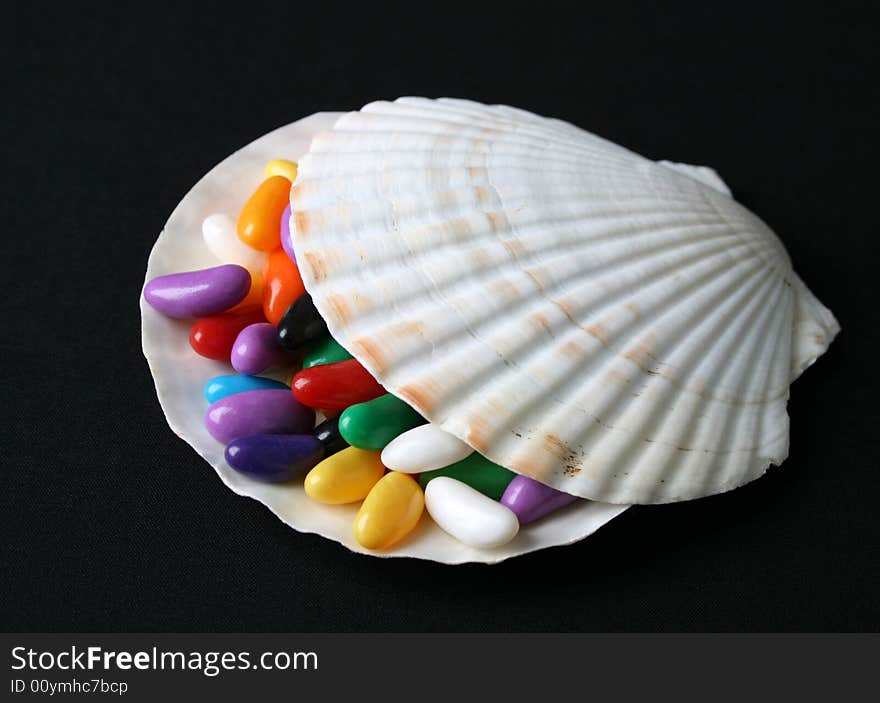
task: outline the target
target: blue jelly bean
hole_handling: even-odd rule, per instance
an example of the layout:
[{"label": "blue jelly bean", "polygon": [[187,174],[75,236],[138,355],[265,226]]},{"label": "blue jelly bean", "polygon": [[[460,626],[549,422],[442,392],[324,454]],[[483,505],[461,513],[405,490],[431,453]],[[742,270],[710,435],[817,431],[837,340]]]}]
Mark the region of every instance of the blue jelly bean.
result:
[{"label": "blue jelly bean", "polygon": [[205,386],[204,393],[209,403],[213,403],[230,395],[253,390],[282,389],[290,390],[288,386],[280,382],[270,379],[257,376],[235,375],[223,375],[210,379]]}]

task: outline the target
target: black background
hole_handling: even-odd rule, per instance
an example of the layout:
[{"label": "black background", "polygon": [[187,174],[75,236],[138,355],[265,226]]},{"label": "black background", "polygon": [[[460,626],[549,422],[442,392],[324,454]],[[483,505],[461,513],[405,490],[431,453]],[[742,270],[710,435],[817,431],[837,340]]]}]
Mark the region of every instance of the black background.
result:
[{"label": "black background", "polygon": [[[3,193],[3,382],[0,599],[3,630],[125,630],[878,630],[880,577],[877,380],[878,33],[864,7],[840,4],[743,7],[611,4],[595,11],[546,3],[497,5],[291,3],[242,6],[233,14],[214,4],[192,12],[140,4],[140,15],[94,10],[70,2],[68,9],[33,8],[4,19]],[[679,505],[634,508],[586,541],[492,566],[448,567],[410,560],[382,560],[351,554],[337,544],[287,529],[259,503],[234,496],[201,459],[166,427],[140,347],[138,299],[148,252],[172,209],[197,178],[232,151],[271,129],[322,109],[354,109],[371,100],[407,94],[463,97],[511,104],[566,119],[652,157],[717,167],[741,201],[761,215],[783,238],[803,279],[840,320],[844,330],[829,352],[794,385],[791,402],[792,450],[784,466],[734,493]]]}]

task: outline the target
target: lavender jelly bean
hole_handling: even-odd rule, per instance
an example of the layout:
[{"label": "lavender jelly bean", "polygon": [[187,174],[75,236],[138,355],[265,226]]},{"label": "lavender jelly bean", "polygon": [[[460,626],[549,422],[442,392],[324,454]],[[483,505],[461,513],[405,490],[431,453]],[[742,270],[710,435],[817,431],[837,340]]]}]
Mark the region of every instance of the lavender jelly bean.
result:
[{"label": "lavender jelly bean", "polygon": [[291,206],[288,204],[281,217],[280,224],[280,238],[282,247],[284,251],[293,262],[296,263],[296,257],[293,247],[290,226]]},{"label": "lavender jelly bean", "polygon": [[267,434],[241,437],[232,440],[226,447],[225,456],[228,463],[236,470],[257,480],[276,483],[289,481],[303,476],[324,457],[324,449],[320,440],[311,435],[291,435]]},{"label": "lavender jelly bean", "polygon": [[190,318],[214,315],[229,309],[243,300],[249,291],[251,284],[251,277],[246,268],[233,264],[226,264],[217,267],[156,277],[147,283],[144,289],[144,297],[149,304],[162,314],[174,318]]},{"label": "lavender jelly bean", "polygon": [[305,434],[311,431],[314,425],[314,411],[298,402],[289,391],[269,389],[248,391],[227,396],[210,405],[205,417],[205,424],[209,433],[219,441],[225,444],[238,437],[260,434]]},{"label": "lavender jelly bean", "polygon": [[288,356],[277,344],[275,326],[269,323],[256,323],[246,327],[240,332],[233,345],[231,353],[231,364],[239,373],[247,375],[254,375],[274,366],[282,365],[288,360]]},{"label": "lavender jelly bean", "polygon": [[557,490],[525,476],[515,476],[506,489],[500,502],[513,511],[522,525],[535,521],[577,500],[577,497]]}]

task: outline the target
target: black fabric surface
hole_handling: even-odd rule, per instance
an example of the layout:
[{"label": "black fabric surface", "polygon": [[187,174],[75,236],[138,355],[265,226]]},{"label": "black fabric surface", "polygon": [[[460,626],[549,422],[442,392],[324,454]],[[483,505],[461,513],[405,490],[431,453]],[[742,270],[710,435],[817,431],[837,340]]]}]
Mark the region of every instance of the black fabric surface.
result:
[{"label": "black fabric surface", "polygon": [[[877,283],[878,32],[863,4],[737,6],[708,3],[691,8],[613,3],[599,11],[547,4],[485,6],[286,3],[281,6],[245,6],[232,15],[215,6],[191,13],[142,6],[140,15],[83,8],[19,11],[4,23],[3,198],[3,338],[0,626],[10,630],[478,630],[877,630],[880,582],[880,534],[878,530]],[[676,505],[634,508],[581,544],[541,552],[494,566],[448,567],[410,560],[384,560],[354,555],[333,542],[287,529],[261,504],[232,495],[203,461],[167,428],[140,348],[138,298],[148,253],[167,216],[195,180],[226,155],[265,132],[321,109],[356,109],[370,100],[408,94],[463,97],[512,104],[574,122],[648,156],[715,166],[741,200],[780,233],[802,278],[841,321],[843,332],[827,353],[791,389],[791,457],[760,480],[730,494]]]}]

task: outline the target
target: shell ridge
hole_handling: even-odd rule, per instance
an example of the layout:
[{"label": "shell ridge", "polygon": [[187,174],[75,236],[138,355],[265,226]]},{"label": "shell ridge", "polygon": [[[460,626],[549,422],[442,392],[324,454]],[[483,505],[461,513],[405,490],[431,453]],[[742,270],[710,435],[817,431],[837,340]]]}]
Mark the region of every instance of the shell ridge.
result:
[{"label": "shell ridge", "polygon": [[[685,265],[698,265],[710,256],[719,258],[717,270],[722,270],[731,250],[724,242],[723,238],[719,236],[717,244],[707,251],[703,249],[710,240],[694,240],[690,242],[697,251],[692,255],[659,269],[650,276],[643,279],[648,284],[672,278],[687,269]],[[600,313],[605,309],[621,304],[621,299],[629,291],[624,287],[609,289],[605,295],[592,300],[590,308],[577,310],[576,314],[581,318]],[[524,295],[505,306],[504,312],[508,314],[522,310],[534,304],[534,300]],[[476,319],[475,323],[481,326],[498,320],[499,311],[486,308],[482,317]],[[421,318],[431,319],[437,312],[420,309],[407,311],[407,317],[412,319]],[[555,293],[558,288],[567,284],[572,278],[581,274],[574,268],[567,276],[560,278],[548,293]],[[544,296],[544,300],[550,303],[567,317],[566,312],[560,304],[559,296],[552,298]],[[659,256],[668,253],[669,249],[680,248],[679,244],[670,247],[659,244],[654,253]],[[629,260],[637,258],[630,254],[614,261],[613,265],[617,267]],[[408,357],[402,356],[395,359],[395,363],[405,363]],[[462,297],[468,297],[472,294],[463,292]],[[415,306],[416,300],[411,298],[410,302]],[[377,309],[376,313],[377,317],[382,310]],[[412,355],[418,354],[413,350]],[[493,332],[490,326],[489,333]]]},{"label": "shell ridge", "polygon": [[[782,272],[790,271],[791,265],[788,255],[779,239],[765,223],[744,208],[731,198],[724,198],[728,201],[722,206],[716,193],[712,192],[708,187],[704,192],[706,200],[715,210],[720,219],[734,226],[728,213],[729,209],[736,208],[737,215],[745,219],[764,234],[765,243],[775,257],[782,265]],[[756,246],[755,237],[747,238],[751,246]]]},{"label": "shell ridge", "polygon": [[[605,444],[609,442],[616,443],[622,435],[640,438],[641,442],[631,444],[630,449],[659,451],[661,447],[679,448],[680,440],[668,437],[654,428],[658,418],[649,414],[642,414],[635,425],[625,424],[632,421],[626,418],[624,405],[633,392],[632,385],[620,383],[615,386],[602,397],[602,385],[621,360],[618,354],[606,359],[601,367],[591,374],[593,378],[583,383],[578,383],[578,378],[572,378],[571,382],[580,386],[580,398],[596,398],[602,404],[593,406],[590,411],[598,425],[610,431],[597,437],[590,447],[589,435],[595,431],[595,425],[589,425],[571,435],[558,432],[561,436],[566,436],[568,446],[573,447],[572,451],[583,456],[582,464],[588,465],[606,453]],[[690,393],[689,384],[693,369],[690,374],[675,381],[663,376],[632,376],[641,380],[637,388],[643,394],[648,389],[661,394],[656,399],[656,407],[665,408],[664,418],[677,416],[675,398]],[[747,300],[759,296],[767,282],[773,281],[760,269],[756,269],[753,276],[754,284],[748,291]],[[557,413],[542,419],[539,427],[563,427],[567,406],[561,406]],[[614,454],[621,470],[628,466],[627,454]],[[672,337],[673,346],[683,344],[685,339]],[[705,402],[718,401],[707,396],[703,396]],[[725,291],[720,291],[717,297],[722,298]],[[565,483],[565,476],[559,479]],[[744,295],[741,289],[738,294]]]},{"label": "shell ridge", "polygon": [[[626,345],[620,344],[613,348],[607,342],[600,347],[602,351],[589,357],[584,365],[577,371],[577,375],[564,375],[556,386],[544,389],[548,398],[554,398],[554,391],[570,385],[580,385],[580,377],[587,375],[599,375],[599,371],[593,371],[589,365],[604,362],[610,356],[614,359],[623,358],[623,351]],[[542,402],[541,398],[534,396],[532,403],[526,402],[521,405],[521,411],[511,415],[511,422],[517,422],[522,415],[530,413],[533,405]],[[469,386],[478,392],[490,381],[483,375],[469,381]],[[632,338],[642,332],[643,327],[652,324],[652,320],[642,319],[642,325],[634,330],[627,330]],[[584,334],[583,326],[579,324],[571,330],[573,334]],[[506,363],[516,369],[516,362],[507,357]],[[696,294],[698,288],[695,284],[690,290],[692,294]],[[661,310],[666,301],[661,301],[656,307]],[[704,278],[711,278],[715,271],[710,271]],[[602,424],[600,418],[594,417],[595,422]],[[756,268],[754,272],[756,276],[762,269]],[[581,411],[589,412],[588,408],[582,406]],[[543,365],[542,361],[537,365]],[[477,394],[471,394],[474,398]]]},{"label": "shell ridge", "polygon": [[[410,139],[397,142],[389,146],[387,139],[374,132],[333,132],[324,137],[320,135],[314,140],[314,150],[300,160],[309,167],[310,177],[321,176],[321,172],[315,173],[315,167],[327,168],[329,178],[338,173],[352,172],[362,169],[371,170],[372,156],[384,152],[395,165],[421,164],[425,158],[462,159],[465,167],[482,163],[490,153],[489,149],[480,149],[475,146],[473,140],[445,137],[440,145],[436,134],[409,133]],[[545,163],[585,166],[583,155],[566,148],[561,148],[511,143],[491,151],[492,156],[502,162],[511,161],[507,166],[514,167]],[[590,167],[625,168],[628,163],[618,158],[605,158],[599,155],[590,157],[589,162]]]},{"label": "shell ridge", "polygon": [[826,351],[833,340],[840,331],[841,326],[831,311],[816,298],[798,275],[792,272],[792,284],[794,288],[797,304],[792,331],[791,370],[790,375],[792,382],[810,366]]},{"label": "shell ridge", "polygon": [[714,169],[704,166],[697,166],[689,164],[664,160],[656,162],[665,167],[686,175],[700,182],[713,188],[723,194],[732,197],[732,192],[728,186]]},{"label": "shell ridge", "polygon": [[[781,406],[787,422],[786,404],[788,396],[788,387],[786,386],[781,396],[768,401],[762,412],[750,416],[747,412],[748,406],[740,406],[737,413],[728,414],[719,432],[720,437],[745,435],[739,428],[747,417],[753,417],[756,424],[752,435],[759,438],[764,438],[764,427],[766,419],[775,413],[777,407]],[[745,469],[747,475],[756,476],[764,473],[771,463],[778,464],[783,461],[787,452],[787,441],[784,447],[779,446],[780,438],[788,436],[787,423],[778,434],[767,439],[759,445],[752,448],[751,456]],[[764,335],[758,334],[758,343],[753,345],[748,365],[754,363],[757,354],[766,349],[760,342],[762,337],[772,328],[781,326],[777,313],[781,308],[774,304],[770,309],[774,311],[774,315],[768,315],[766,323],[761,328]],[[730,454],[719,472],[723,483],[737,480],[735,476],[743,471],[742,463],[734,461],[736,455]],[[773,363],[767,365],[764,376],[754,373],[750,379],[758,388],[765,387],[773,374]],[[781,285],[778,295],[784,300],[782,323],[787,319],[790,308],[791,296],[785,296],[787,288]],[[779,344],[784,342],[785,335],[775,335],[769,357],[778,360],[777,349]],[[673,481],[672,490],[677,494],[683,495],[689,492],[684,488],[677,488]],[[708,470],[703,473],[707,478],[710,474]],[[684,471],[678,481],[684,480]]]},{"label": "shell ridge", "polygon": [[[352,206],[348,204],[332,208],[304,209],[298,192],[294,197],[294,215],[308,221],[319,222],[328,229],[322,232],[321,244],[349,246],[353,239],[364,241],[369,238],[378,239],[383,237],[382,226],[387,216],[387,209],[380,211],[374,210],[354,235],[349,229],[341,226],[339,232],[333,229],[336,222],[342,223],[352,215]],[[552,225],[566,225],[584,220],[583,228],[589,225],[586,220],[600,220],[616,218],[625,218],[629,204],[638,202],[634,199],[620,199],[620,208],[594,211],[570,211],[572,206],[578,204],[579,200],[549,200],[543,203],[521,208],[515,213],[521,227],[532,229],[540,228],[548,205],[553,205],[568,211],[569,215],[553,217],[547,224]],[[484,226],[477,234],[484,234],[486,230],[486,212],[475,210],[471,201],[463,202],[457,201],[453,192],[443,191],[444,199],[452,202],[437,209],[431,219],[414,219],[400,230],[406,236],[423,235],[426,228],[431,228],[434,233],[448,227],[449,223],[472,215]],[[633,208],[634,215],[648,215],[656,205]],[[715,214],[711,211],[695,210],[691,216]],[[473,196],[469,189],[458,189],[460,195]],[[407,217],[414,217],[413,208],[407,208]],[[660,214],[678,215],[678,210]],[[397,211],[402,210],[399,199],[396,204]],[[363,220],[365,213],[361,208],[358,213]],[[592,241],[604,241],[594,235]]]},{"label": "shell ridge", "polygon": [[385,129],[407,134],[415,134],[442,138],[453,129],[457,130],[460,137],[483,139],[490,136],[495,137],[501,142],[544,149],[550,144],[581,153],[588,157],[598,152],[608,159],[619,158],[622,162],[633,161],[653,163],[646,159],[621,147],[609,150],[608,143],[586,132],[579,141],[567,136],[563,138],[554,138],[554,130],[542,129],[534,130],[530,128],[517,131],[486,128],[482,129],[474,125],[464,125],[439,120],[415,119],[418,125],[412,125],[407,119],[370,113],[353,112],[341,117],[333,131],[350,132],[372,132]]},{"label": "shell ridge", "polygon": [[[566,383],[573,382],[573,379],[568,379],[564,377],[560,380],[560,386]],[[500,456],[495,457],[490,455],[490,458],[495,461],[499,461],[504,462],[504,459]],[[514,463],[511,459],[508,465],[517,470],[520,468]],[[594,420],[598,423],[602,423],[602,419],[594,416]],[[532,473],[536,478],[540,479],[541,477]],[[584,493],[584,497],[590,497],[590,496]],[[553,422],[548,423],[552,426],[555,423]],[[608,429],[614,429],[613,427]],[[659,442],[661,440],[655,440]]]},{"label": "shell ridge", "polygon": [[[700,367],[691,367],[680,388],[675,388],[671,383],[660,387],[661,395],[653,399],[656,406],[666,410],[659,418],[646,413],[640,426],[629,428],[633,435],[641,438],[642,442],[631,444],[620,453],[615,454],[615,463],[619,468],[617,473],[606,472],[605,481],[618,479],[617,498],[624,501],[631,488],[628,484],[643,474],[642,466],[647,463],[658,484],[667,484],[666,490],[676,491],[675,468],[683,466],[681,456],[686,453],[736,457],[743,453],[755,451],[755,447],[735,447],[710,449],[705,446],[705,440],[697,440],[697,434],[702,432],[705,424],[693,419],[702,417],[707,407],[718,399],[706,394],[699,394],[697,402],[690,407],[687,420],[682,420],[679,399],[686,390],[685,383],[700,371]],[[776,290],[778,295],[784,290],[779,280],[764,269],[764,276],[759,287],[743,301],[729,303],[731,310],[725,319],[716,321],[708,335],[711,341],[713,332],[726,323],[734,344],[739,337],[739,329],[749,317],[754,306],[762,300],[767,290]],[[673,432],[663,431],[662,426],[677,422],[686,434],[675,436]],[[774,306],[765,307],[766,314],[762,327],[772,326]],[[662,463],[657,461],[655,456],[664,447],[669,448]],[[711,378],[705,384],[708,388],[725,384],[713,383]],[[741,403],[738,411],[755,406]],[[723,365],[715,369],[723,374],[728,371]],[[697,354],[703,349],[696,345],[692,353]],[[741,464],[750,460],[738,458],[737,462]],[[657,379],[650,379],[648,383],[657,383]],[[602,454],[600,444],[595,451]],[[774,443],[777,439],[771,438],[767,443]]]},{"label": "shell ridge", "polygon": [[322,314],[343,298],[352,312],[332,323],[346,349],[356,342],[371,353],[356,354],[387,388],[491,459],[563,490],[596,500],[664,502],[713,494],[745,483],[784,459],[788,442],[787,381],[824,351],[839,326],[796,276],[783,244],[762,220],[732,199],[713,170],[653,162],[572,125],[504,106],[486,106],[469,101],[408,98],[391,103],[380,101],[340,119],[332,135],[319,138],[300,167],[304,232],[293,234],[307,250],[304,280]]},{"label": "shell ridge", "polygon": [[[400,265],[401,261],[414,253],[411,242],[415,238],[430,245],[418,252],[424,256],[441,256],[448,251],[463,247],[460,237],[425,237],[426,229],[443,228],[449,219],[437,221],[411,223],[398,232],[395,247],[399,244],[398,251],[387,250],[380,261],[373,266],[373,270],[392,269]],[[625,219],[618,215],[602,216],[596,215],[595,220],[608,220],[608,229],[595,232],[589,239],[580,234],[580,230],[572,228],[572,242],[557,238],[557,242],[545,248],[546,252],[555,254],[559,248],[570,247],[576,242],[581,249],[591,247],[600,241],[609,243],[628,238],[633,241],[638,238],[652,239],[665,236],[670,232],[686,229],[679,219],[664,227],[634,235],[632,229],[620,226],[612,227],[618,220]],[[362,231],[353,236],[342,231],[323,238],[325,255],[332,254],[334,276],[362,269],[362,259],[353,248],[382,237],[382,226],[372,223],[366,232]],[[469,220],[462,219],[467,210],[457,210],[456,219],[466,225],[476,252],[488,242],[500,242],[507,252],[515,238],[498,239],[495,235],[496,223],[486,218],[494,212],[480,213],[476,230]],[[528,251],[533,238],[538,239],[548,229],[539,222],[533,223],[528,222],[525,230],[530,236],[522,244]],[[708,227],[721,227],[721,223],[688,223],[687,228]],[[523,255],[523,259],[533,260],[541,255],[540,249]],[[732,237],[731,233],[718,233],[718,237]],[[562,227],[571,223],[567,220],[558,220]],[[478,277],[491,272],[477,272]],[[694,239],[681,242],[696,241],[696,234]],[[297,209],[296,214],[303,212]]]}]

